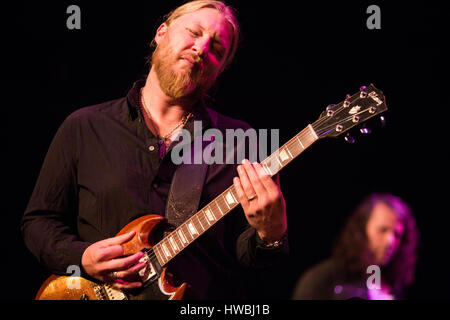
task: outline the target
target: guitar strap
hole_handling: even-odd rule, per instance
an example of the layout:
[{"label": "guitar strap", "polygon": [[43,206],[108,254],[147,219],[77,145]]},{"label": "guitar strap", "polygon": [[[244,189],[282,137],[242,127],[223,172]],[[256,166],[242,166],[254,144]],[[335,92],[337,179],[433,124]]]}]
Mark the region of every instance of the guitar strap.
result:
[{"label": "guitar strap", "polygon": [[[208,141],[203,141],[203,135],[194,133],[194,140],[191,146],[195,146],[191,149],[191,164],[180,164],[176,170],[173,176],[167,200],[165,213],[169,226],[169,231],[179,226],[191,216],[197,212],[205,180],[208,167],[208,159],[204,159],[204,156],[210,157],[211,152],[202,152],[207,148],[212,148],[213,143]],[[206,110],[210,116],[212,127],[217,128],[218,113],[206,107]],[[201,152],[202,158],[201,164],[194,164],[194,153]],[[195,150],[196,146],[202,146],[202,150]]]}]

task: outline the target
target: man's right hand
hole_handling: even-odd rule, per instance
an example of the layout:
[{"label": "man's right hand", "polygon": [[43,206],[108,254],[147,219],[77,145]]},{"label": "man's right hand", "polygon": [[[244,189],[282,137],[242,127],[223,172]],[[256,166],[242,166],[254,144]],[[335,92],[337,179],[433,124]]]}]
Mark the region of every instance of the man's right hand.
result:
[{"label": "man's right hand", "polygon": [[86,273],[98,280],[112,284],[116,289],[127,290],[138,288],[142,286],[142,282],[138,272],[146,266],[146,262],[138,262],[145,253],[139,252],[130,256],[124,257],[124,249],[121,245],[133,239],[135,231],[129,233],[115,237],[106,239],[92,244],[83,252],[81,263]]}]

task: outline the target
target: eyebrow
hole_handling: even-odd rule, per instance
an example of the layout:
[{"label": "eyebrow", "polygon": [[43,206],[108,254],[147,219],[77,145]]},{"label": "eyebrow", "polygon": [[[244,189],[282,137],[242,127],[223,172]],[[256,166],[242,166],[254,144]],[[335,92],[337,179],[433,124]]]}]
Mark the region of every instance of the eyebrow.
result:
[{"label": "eyebrow", "polygon": [[[216,31],[213,36],[213,40],[223,48],[221,49],[225,48],[224,44],[219,37],[218,39],[217,37],[218,33]],[[201,23],[195,22],[194,24],[195,26],[200,28],[203,32],[204,28],[199,24]]]}]

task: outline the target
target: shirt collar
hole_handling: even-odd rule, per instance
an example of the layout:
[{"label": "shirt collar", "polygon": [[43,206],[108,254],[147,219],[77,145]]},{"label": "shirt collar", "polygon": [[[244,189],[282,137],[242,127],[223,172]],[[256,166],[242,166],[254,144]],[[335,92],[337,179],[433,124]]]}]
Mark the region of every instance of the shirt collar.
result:
[{"label": "shirt collar", "polygon": [[141,79],[134,82],[133,86],[129,91],[127,95],[127,98],[129,110],[129,114],[130,120],[134,121],[135,119],[139,117],[141,112],[139,111],[141,110],[140,105],[140,92],[141,88],[145,85],[145,79]]},{"label": "shirt collar", "polygon": [[[143,117],[141,110],[140,93],[141,89],[145,86],[146,80],[144,79],[140,79],[133,83],[133,87],[129,91],[127,95],[127,99],[128,103],[130,120],[134,121],[139,117]],[[204,129],[211,124],[211,119],[206,109],[206,103],[202,98],[194,107],[192,112],[194,121],[202,121],[202,125],[203,129]]]}]

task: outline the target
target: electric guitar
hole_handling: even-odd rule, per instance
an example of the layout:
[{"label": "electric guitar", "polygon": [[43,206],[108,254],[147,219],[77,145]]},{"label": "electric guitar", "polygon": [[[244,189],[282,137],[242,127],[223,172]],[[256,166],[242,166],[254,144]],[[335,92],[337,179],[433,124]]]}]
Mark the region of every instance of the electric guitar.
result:
[{"label": "electric guitar", "polygon": [[[136,230],[136,235],[128,242],[123,245],[125,255],[131,255],[139,251],[143,251],[145,256],[140,260],[146,262],[146,266],[140,274],[146,287],[151,285],[152,299],[179,300],[183,299],[187,286],[186,282],[177,287],[172,285],[172,279],[166,272],[167,264],[193,242],[239,204],[238,197],[233,185],[223,192],[207,205],[188,219],[177,228],[159,241],[155,240],[154,231],[166,221],[163,216],[151,214],[143,216],[127,224],[117,235],[121,235]],[[273,176],[319,139],[330,137],[338,137],[352,128],[387,110],[383,93],[372,85],[362,88],[352,96],[348,95],[345,100],[336,105],[330,105],[323,111],[318,120],[310,124],[262,162],[262,166],[269,175]],[[52,275],[41,286],[35,298],[39,300],[121,300],[128,299],[129,293],[114,289],[110,284],[96,282],[81,277]]]}]

